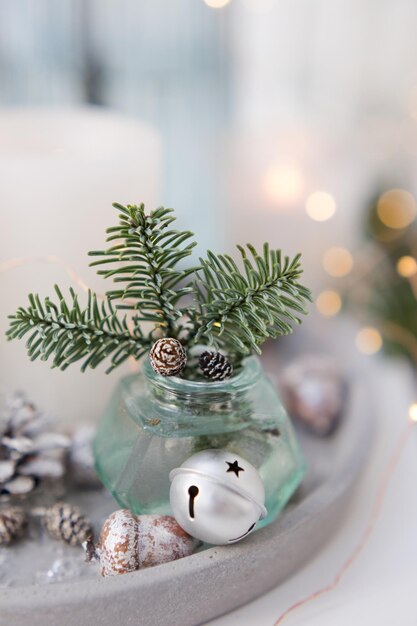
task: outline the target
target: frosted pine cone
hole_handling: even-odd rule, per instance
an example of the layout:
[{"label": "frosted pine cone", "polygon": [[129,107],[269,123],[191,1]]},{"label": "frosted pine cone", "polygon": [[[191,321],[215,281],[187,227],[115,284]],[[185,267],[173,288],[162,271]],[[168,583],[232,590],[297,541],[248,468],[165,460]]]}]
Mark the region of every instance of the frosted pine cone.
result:
[{"label": "frosted pine cone", "polygon": [[0,511],[0,545],[8,545],[18,538],[24,533],[27,523],[27,516],[23,509],[19,507],[8,507]]},{"label": "frosted pine cone", "polygon": [[50,536],[54,539],[62,541],[73,546],[80,545],[89,539],[93,534],[92,526],[88,519],[84,517],[78,508],[66,503],[57,503],[45,511],[45,526]]},{"label": "frosted pine cone", "polygon": [[48,428],[50,420],[43,412],[38,410],[22,393],[15,393],[8,398],[5,410],[0,417],[0,497],[21,496],[29,493],[45,478],[60,478],[64,473],[64,462],[65,450],[70,442],[68,438],[61,434],[49,432]]},{"label": "frosted pine cone", "polygon": [[199,365],[204,375],[214,381],[222,381],[230,377],[233,372],[232,366],[224,355],[218,352],[205,351],[200,356]]},{"label": "frosted pine cone", "polygon": [[164,376],[175,376],[183,370],[187,361],[186,353],[181,343],[177,339],[171,338],[161,338],[155,342],[150,351],[149,355],[150,363],[154,371]]}]

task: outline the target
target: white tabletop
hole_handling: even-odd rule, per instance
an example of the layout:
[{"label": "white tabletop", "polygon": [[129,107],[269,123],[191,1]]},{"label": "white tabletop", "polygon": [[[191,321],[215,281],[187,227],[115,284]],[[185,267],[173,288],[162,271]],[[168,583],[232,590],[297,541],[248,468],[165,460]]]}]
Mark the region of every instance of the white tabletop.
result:
[{"label": "white tabletop", "polygon": [[[349,626],[353,624],[371,626],[417,626],[417,424],[391,477],[378,520],[367,545],[335,589],[292,612],[282,623],[287,626]],[[371,357],[374,369],[375,405],[378,422],[378,429],[369,460],[353,498],[344,523],[318,555],[286,583],[240,609],[211,622],[209,626],[272,626],[287,607],[329,583],[353,550],[369,521],[372,507],[385,470],[407,423],[409,405],[417,400],[417,387],[411,371],[404,362]]]}]

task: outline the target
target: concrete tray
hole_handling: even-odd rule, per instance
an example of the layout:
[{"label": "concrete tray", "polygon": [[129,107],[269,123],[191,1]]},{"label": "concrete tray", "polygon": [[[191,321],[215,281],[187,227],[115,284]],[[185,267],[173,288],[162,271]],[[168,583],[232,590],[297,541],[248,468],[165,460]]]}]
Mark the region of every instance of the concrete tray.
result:
[{"label": "concrete tray", "polygon": [[[323,440],[301,432],[299,436],[308,464],[308,473],[302,487],[281,517],[272,525],[255,533],[240,543],[225,547],[215,547],[176,562],[109,579],[100,579],[94,566],[71,581],[52,584],[32,584],[0,588],[0,623],[16,626],[58,626],[83,626],[91,623],[100,626],[128,625],[161,626],[168,623],[173,626],[184,626],[200,624],[235,608],[266,592],[283,581],[303,565],[327,541],[346,511],[349,499],[369,451],[374,426],[365,378],[361,377],[360,381],[352,384],[345,416],[336,432],[329,438]],[[34,541],[24,544],[26,563],[33,562],[42,554]],[[103,498],[102,512],[117,508],[105,495],[85,496],[92,510],[97,508],[94,498]]]}]

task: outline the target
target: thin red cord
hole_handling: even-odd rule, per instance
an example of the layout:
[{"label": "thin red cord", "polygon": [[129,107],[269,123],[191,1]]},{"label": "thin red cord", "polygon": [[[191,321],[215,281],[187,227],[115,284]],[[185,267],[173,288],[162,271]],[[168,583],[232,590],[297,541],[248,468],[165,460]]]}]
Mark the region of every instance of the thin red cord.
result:
[{"label": "thin red cord", "polygon": [[342,565],[330,583],[296,602],[284,611],[275,622],[274,626],[281,624],[287,616],[298,608],[335,589],[341,581],[344,576],[366,546],[379,519],[382,508],[390,481],[402,456],[405,447],[411,435],[414,424],[410,419],[403,431],[389,461],[381,479],[375,498],[368,522],[357,544],[351,553]]}]

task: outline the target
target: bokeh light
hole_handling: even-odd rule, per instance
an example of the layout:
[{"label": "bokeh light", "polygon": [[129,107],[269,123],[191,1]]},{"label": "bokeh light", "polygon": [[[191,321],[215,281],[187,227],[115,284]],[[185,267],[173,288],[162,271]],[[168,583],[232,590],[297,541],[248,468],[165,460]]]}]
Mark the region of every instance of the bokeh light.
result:
[{"label": "bokeh light", "polygon": [[326,272],[333,277],[339,277],[346,276],[351,270],[353,266],[353,259],[351,253],[346,248],[340,247],[332,247],[324,253],[322,264]]},{"label": "bokeh light", "polygon": [[417,262],[415,258],[411,256],[403,256],[397,261],[396,268],[399,275],[406,278],[410,278],[417,273]]},{"label": "bokeh light", "polygon": [[377,203],[377,214],[382,223],[389,228],[394,229],[403,229],[410,225],[417,215],[417,204],[412,194],[407,191],[400,189],[392,189],[382,194]]},{"label": "bokeh light", "polygon": [[302,173],[296,165],[285,163],[275,163],[269,167],[265,174],[263,185],[268,198],[273,202],[277,204],[292,204],[301,198],[304,188],[304,181]]},{"label": "bokeh light", "polygon": [[355,342],[357,348],[360,352],[364,354],[371,355],[377,353],[381,348],[383,343],[382,338],[380,332],[376,329],[372,327],[364,327],[357,333]]},{"label": "bokeh light", "polygon": [[342,306],[342,301],[340,296],[338,292],[334,290],[326,290],[321,292],[318,296],[316,300],[316,306],[319,312],[326,317],[330,317],[336,315],[340,310]]},{"label": "bokeh light", "polygon": [[324,191],[315,191],[308,196],[306,204],[306,212],[310,218],[316,221],[325,221],[331,218],[334,214],[336,210],[336,202],[332,195]]},{"label": "bokeh light", "polygon": [[204,0],[204,2],[208,7],[216,9],[221,8],[222,8],[227,5],[232,1],[230,0]]},{"label": "bokeh light", "polygon": [[409,417],[411,421],[416,422],[417,422],[417,403],[414,403],[410,405],[409,410]]}]

